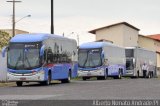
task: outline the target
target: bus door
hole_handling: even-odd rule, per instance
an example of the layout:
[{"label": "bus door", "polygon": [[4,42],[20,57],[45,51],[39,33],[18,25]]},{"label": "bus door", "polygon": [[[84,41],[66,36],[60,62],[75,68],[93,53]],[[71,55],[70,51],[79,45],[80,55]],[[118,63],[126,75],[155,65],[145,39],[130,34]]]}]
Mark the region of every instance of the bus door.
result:
[{"label": "bus door", "polygon": [[134,64],[135,66],[134,62],[135,64],[135,59],[133,58],[127,58],[126,61],[126,74],[129,75],[127,74],[132,75],[134,74]]}]

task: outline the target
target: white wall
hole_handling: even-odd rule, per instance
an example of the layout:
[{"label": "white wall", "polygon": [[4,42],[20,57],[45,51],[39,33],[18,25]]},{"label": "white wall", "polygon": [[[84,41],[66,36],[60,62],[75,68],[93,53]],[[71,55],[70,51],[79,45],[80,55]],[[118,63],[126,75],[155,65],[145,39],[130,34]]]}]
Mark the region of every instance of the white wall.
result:
[{"label": "white wall", "polygon": [[124,39],[123,40],[123,46],[126,47],[133,47],[131,46],[135,47],[133,46],[138,46],[138,31],[132,28],[125,25],[123,25],[123,32],[124,30],[123,35]]},{"label": "white wall", "polygon": [[107,40],[113,41],[113,44],[123,47],[128,47],[137,46],[138,44],[137,45],[138,39],[138,31],[126,25],[122,24],[120,25],[118,25],[107,28],[100,29],[96,31],[96,40],[106,39]]},{"label": "white wall", "polygon": [[113,44],[123,47],[123,33],[124,35],[123,29],[123,25],[118,25],[116,26],[115,26],[107,28],[101,29],[96,31],[96,40],[107,39],[105,40],[113,41]]},{"label": "white wall", "polygon": [[7,77],[6,78],[7,74],[7,69],[6,56],[4,57],[6,58],[3,58],[1,52],[0,53],[0,81],[6,81]]}]

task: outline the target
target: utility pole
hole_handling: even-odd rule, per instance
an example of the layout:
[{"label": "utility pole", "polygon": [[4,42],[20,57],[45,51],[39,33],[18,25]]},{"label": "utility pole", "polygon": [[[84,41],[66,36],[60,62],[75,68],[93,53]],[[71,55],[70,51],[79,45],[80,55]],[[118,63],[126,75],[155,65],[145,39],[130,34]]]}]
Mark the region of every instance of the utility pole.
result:
[{"label": "utility pole", "polygon": [[11,1],[6,1],[8,2],[12,2],[13,4],[13,9],[12,22],[12,36],[15,36],[15,3],[20,2],[22,1],[17,1],[13,0]]},{"label": "utility pole", "polygon": [[51,0],[51,34],[54,34],[54,0]]}]

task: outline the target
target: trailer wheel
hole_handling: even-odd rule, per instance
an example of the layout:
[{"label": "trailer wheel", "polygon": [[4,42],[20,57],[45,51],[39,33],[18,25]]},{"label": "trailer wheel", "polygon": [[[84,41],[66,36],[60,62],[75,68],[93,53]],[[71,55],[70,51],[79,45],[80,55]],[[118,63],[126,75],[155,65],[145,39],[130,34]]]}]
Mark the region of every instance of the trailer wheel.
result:
[{"label": "trailer wheel", "polygon": [[137,72],[137,78],[139,78],[139,69]]},{"label": "trailer wheel", "polygon": [[154,78],[154,72],[152,70],[151,77],[152,78]]},{"label": "trailer wheel", "polygon": [[152,74],[154,72],[150,71],[149,70],[148,77],[148,78],[152,78],[153,77]]},{"label": "trailer wheel", "polygon": [[16,84],[18,86],[22,86],[23,84],[23,82],[19,81],[17,81]]},{"label": "trailer wheel", "polygon": [[122,69],[119,69],[118,79],[121,79],[122,77]]},{"label": "trailer wheel", "polygon": [[104,76],[104,80],[106,80],[108,76],[108,67],[106,70],[106,75]]}]

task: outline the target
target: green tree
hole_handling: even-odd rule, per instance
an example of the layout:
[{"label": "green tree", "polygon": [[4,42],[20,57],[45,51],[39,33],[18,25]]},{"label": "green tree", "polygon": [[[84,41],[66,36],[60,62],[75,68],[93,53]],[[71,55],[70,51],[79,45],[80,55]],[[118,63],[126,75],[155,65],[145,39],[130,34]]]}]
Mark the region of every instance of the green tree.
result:
[{"label": "green tree", "polygon": [[1,51],[3,47],[7,45],[11,37],[10,37],[9,33],[8,33],[4,31],[0,30],[0,51]]}]

